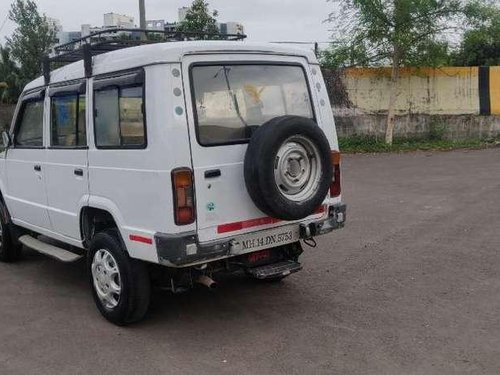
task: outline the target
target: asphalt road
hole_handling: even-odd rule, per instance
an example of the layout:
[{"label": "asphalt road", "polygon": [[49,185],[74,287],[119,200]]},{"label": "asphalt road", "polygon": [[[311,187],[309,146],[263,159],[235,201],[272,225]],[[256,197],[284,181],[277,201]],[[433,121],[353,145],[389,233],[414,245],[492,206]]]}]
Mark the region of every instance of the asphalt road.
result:
[{"label": "asphalt road", "polygon": [[344,197],[349,206],[348,223],[345,229],[320,239],[317,249],[307,248],[303,258],[304,270],[280,284],[264,285],[239,277],[226,280],[215,293],[201,289],[174,297],[163,291],[155,294],[151,312],[146,322],[127,328],[118,328],[109,324],[100,317],[91,299],[82,264],[64,265],[28,251],[24,262],[12,265],[0,264],[0,374],[323,374],[500,374],[500,149],[394,155],[357,155],[344,157]]}]

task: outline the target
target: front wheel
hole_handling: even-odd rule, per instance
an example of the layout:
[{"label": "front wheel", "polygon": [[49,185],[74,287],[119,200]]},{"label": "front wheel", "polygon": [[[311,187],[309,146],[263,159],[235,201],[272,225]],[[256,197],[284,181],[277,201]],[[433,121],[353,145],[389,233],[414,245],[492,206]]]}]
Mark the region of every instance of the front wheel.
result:
[{"label": "front wheel", "polygon": [[87,266],[94,299],[98,309],[108,321],[120,326],[130,324],[141,320],[148,310],[150,298],[150,283],[148,271],[145,264],[129,257],[124,248],[118,231],[114,229],[99,233],[91,240],[87,261]]}]

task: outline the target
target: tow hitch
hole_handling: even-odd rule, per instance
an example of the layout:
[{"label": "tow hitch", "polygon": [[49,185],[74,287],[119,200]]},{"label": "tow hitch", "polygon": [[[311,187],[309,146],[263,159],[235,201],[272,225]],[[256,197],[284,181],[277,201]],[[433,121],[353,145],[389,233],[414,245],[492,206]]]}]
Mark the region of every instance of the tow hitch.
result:
[{"label": "tow hitch", "polygon": [[300,224],[300,237],[303,239],[309,239],[315,236],[326,234],[336,229],[343,228],[346,220],[346,204],[337,204],[339,205],[330,206],[328,212],[328,218],[324,220],[314,222],[307,224]]}]

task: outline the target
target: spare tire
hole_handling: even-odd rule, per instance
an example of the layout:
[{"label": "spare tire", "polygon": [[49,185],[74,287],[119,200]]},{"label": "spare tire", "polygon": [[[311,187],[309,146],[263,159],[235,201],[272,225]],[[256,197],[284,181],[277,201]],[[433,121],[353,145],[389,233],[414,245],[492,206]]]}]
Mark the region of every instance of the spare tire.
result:
[{"label": "spare tire", "polygon": [[249,194],[256,206],[262,211],[272,217],[284,220],[296,220],[304,218],[314,213],[324,200],[328,192],[333,176],[333,172],[329,142],[323,132],[315,122],[307,118],[296,116],[284,116],[274,118],[261,126],[256,130],[251,138],[245,155],[244,170],[245,183]]}]

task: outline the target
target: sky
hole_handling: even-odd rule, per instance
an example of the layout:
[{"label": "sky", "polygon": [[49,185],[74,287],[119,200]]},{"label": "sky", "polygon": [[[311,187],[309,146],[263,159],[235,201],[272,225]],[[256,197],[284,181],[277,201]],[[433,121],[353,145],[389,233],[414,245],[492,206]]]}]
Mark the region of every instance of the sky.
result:
[{"label": "sky", "polygon": [[[219,21],[230,21],[241,22],[244,26],[249,41],[291,41],[324,42],[329,40],[331,25],[323,22],[334,6],[326,0],[208,0],[211,8],[219,11]],[[79,31],[81,24],[89,23],[94,26],[101,26],[103,22],[103,14],[111,12],[129,15],[134,17],[137,24],[139,23],[138,8],[138,0],[86,0],[82,1],[68,0],[35,0],[39,7],[40,11],[50,17],[59,19],[62,24],[64,31]],[[165,19],[169,21],[177,21],[177,8],[190,5],[191,0],[146,0],[147,19]],[[9,19],[4,23],[7,18],[11,0],[0,0],[0,27],[4,24],[0,32],[0,42],[4,41],[6,36],[11,34],[15,26]]]}]

